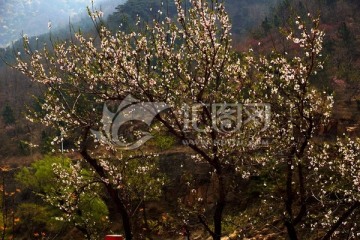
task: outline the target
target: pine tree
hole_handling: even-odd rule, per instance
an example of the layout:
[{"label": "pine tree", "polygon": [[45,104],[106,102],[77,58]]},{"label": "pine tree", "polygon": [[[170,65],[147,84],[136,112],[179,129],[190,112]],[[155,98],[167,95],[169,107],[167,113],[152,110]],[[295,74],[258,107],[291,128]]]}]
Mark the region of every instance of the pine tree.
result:
[{"label": "pine tree", "polygon": [[12,109],[9,105],[6,105],[3,110],[2,113],[3,120],[6,125],[11,125],[15,123],[15,119],[13,110]]}]

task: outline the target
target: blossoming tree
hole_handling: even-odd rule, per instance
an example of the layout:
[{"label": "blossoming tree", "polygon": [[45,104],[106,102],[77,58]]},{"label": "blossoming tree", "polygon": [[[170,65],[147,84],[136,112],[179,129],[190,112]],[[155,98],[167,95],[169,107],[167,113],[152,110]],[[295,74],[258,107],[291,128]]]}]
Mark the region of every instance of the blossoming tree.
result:
[{"label": "blossoming tree", "polygon": [[[307,214],[307,193],[305,168],[309,160],[307,152],[318,127],[328,118],[332,98],[310,86],[311,78],[322,66],[318,59],[320,55],[323,33],[318,28],[318,19],[314,21],[309,29],[297,18],[297,30],[288,34],[288,39],[298,46],[298,55],[274,54],[266,57],[258,57],[251,53],[238,54],[232,49],[231,34],[231,25],[223,3],[215,1],[190,0],[191,7],[186,11],[181,0],[175,0],[178,14],[176,19],[162,17],[145,26],[138,20],[139,31],[127,33],[120,31],[113,35],[105,26],[98,26],[98,38],[86,37],[77,32],[73,40],[54,44],[53,50],[32,51],[25,40],[25,45],[29,60],[18,58],[17,69],[48,88],[42,107],[45,115],[34,115],[44,123],[59,128],[64,137],[77,139],[77,150],[101,180],[122,216],[126,239],[132,239],[131,208],[127,200],[128,186],[119,168],[137,154],[136,150],[127,152],[103,139],[93,139],[90,129],[101,130],[102,104],[111,101],[121,102],[131,94],[134,101],[167,103],[168,109],[156,115],[157,131],[167,131],[188,145],[194,160],[207,163],[211,169],[216,189],[215,193],[216,203],[213,209],[197,212],[197,218],[214,240],[219,240],[222,235],[222,219],[232,178],[237,175],[245,178],[250,175],[253,167],[273,163],[275,167],[286,162],[286,197],[282,198],[285,208],[283,219],[291,239],[297,239],[296,227]],[[265,151],[255,144],[263,136],[271,141]],[[152,159],[151,150],[141,157]],[[95,22],[100,13],[95,11],[92,15]],[[140,174],[151,169],[145,167],[138,170]],[[269,119],[269,103],[272,109],[272,120]],[[211,212],[212,223],[206,218]],[[295,192],[294,180],[298,185]]]},{"label": "blossoming tree", "polygon": [[[327,123],[331,115],[333,103],[333,99],[331,95],[314,87],[311,83],[318,71],[323,70],[323,65],[321,53],[324,34],[319,28],[319,19],[313,19],[309,22],[296,17],[295,28],[287,32],[287,38],[292,43],[289,53],[281,54],[274,51],[268,56],[256,58],[251,65],[253,69],[251,83],[257,85],[253,94],[267,102],[271,103],[272,109],[272,121],[268,132],[263,135],[271,139],[266,153],[267,165],[273,170],[271,181],[276,182],[276,191],[265,191],[264,199],[270,207],[270,215],[278,216],[274,222],[280,218],[287,230],[287,234],[290,239],[310,238],[315,231],[324,232],[323,239],[329,239],[336,231],[339,235],[338,228],[351,218],[359,202],[353,198],[357,196],[356,182],[358,178],[358,169],[359,159],[355,153],[357,146],[354,141],[344,146],[341,139],[336,151],[329,151],[329,144],[322,134],[322,130]],[[330,217],[326,220],[320,216],[323,212],[318,213],[319,209],[335,207],[339,208],[341,200],[351,203],[347,210]],[[343,194],[340,201],[329,201],[329,195],[347,191],[347,187],[354,188],[354,192]],[[333,189],[335,182],[346,181],[345,187],[338,185]],[[353,235],[358,231],[354,228],[349,232]],[[280,201],[284,203],[283,208],[277,206]],[[276,196],[277,191],[283,194]],[[317,173],[321,168],[321,174]],[[325,224],[329,221],[333,223]],[[336,176],[340,178],[335,180]]]},{"label": "blossoming tree", "polygon": [[359,151],[360,147],[359,142],[359,138],[344,137],[340,137],[334,142],[317,143],[311,144],[308,151],[312,152],[309,163],[309,167],[315,172],[316,176],[310,187],[314,190],[312,194],[319,203],[319,209],[322,210],[316,221],[312,221],[311,228],[311,232],[316,229],[324,232],[322,239],[341,238],[349,237],[355,239],[360,236],[360,230],[356,220],[359,216],[360,203],[359,199],[360,161]]}]

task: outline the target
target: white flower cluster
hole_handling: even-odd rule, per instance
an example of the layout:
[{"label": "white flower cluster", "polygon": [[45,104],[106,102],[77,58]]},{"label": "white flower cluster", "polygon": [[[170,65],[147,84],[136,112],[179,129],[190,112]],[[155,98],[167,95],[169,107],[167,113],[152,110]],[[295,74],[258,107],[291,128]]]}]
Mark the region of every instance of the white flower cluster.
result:
[{"label": "white flower cluster", "polygon": [[[286,162],[288,166],[290,193],[296,183],[291,174],[309,163],[318,179],[314,184],[322,184],[324,175],[321,171],[325,168],[336,171],[338,179],[347,183],[339,191],[347,201],[359,201],[359,142],[351,142],[337,145],[341,155],[338,161],[332,161],[326,144],[318,158],[315,154],[314,136],[330,117],[334,98],[311,85],[311,80],[323,67],[321,54],[324,32],[319,29],[319,19],[312,19],[309,25],[299,17],[295,19],[296,29],[286,35],[296,50],[296,54],[289,53],[281,54],[274,52],[266,56],[258,56],[251,50],[240,55],[233,50],[231,39],[231,25],[223,4],[213,0],[214,7],[210,8],[207,1],[190,0],[191,6],[186,13],[181,0],[175,0],[178,14],[176,20],[167,17],[162,21],[154,21],[145,27],[143,32],[118,32],[114,35],[105,27],[99,27],[99,39],[89,38],[77,33],[71,41],[54,44],[54,50],[32,51],[27,47],[26,52],[30,56],[29,61],[23,60],[21,55],[17,56],[18,63],[15,67],[35,81],[48,87],[41,113],[35,113],[35,117],[45,124],[61,129],[64,138],[74,134],[79,141],[79,150],[83,150],[84,144],[88,139],[82,139],[81,130],[96,129],[101,126],[99,105],[107,101],[121,101],[130,93],[142,102],[164,102],[172,108],[157,116],[157,123],[163,124],[157,130],[165,129],[181,140],[186,140],[191,149],[194,160],[208,163],[212,167],[211,174],[223,180],[224,169],[230,168],[245,179],[257,172],[255,167],[268,165],[275,167]],[[99,168],[106,173],[99,178],[102,183],[113,186],[116,190],[134,192],[135,186],[143,186],[140,192],[147,197],[152,190],[152,186],[163,182],[161,178],[155,181],[146,178],[156,167],[152,164],[136,166],[131,165],[132,156],[125,156],[114,147],[98,141],[94,143],[98,148],[91,152]],[[242,131],[222,132],[213,131],[210,107],[217,103],[248,104],[252,102],[270,104],[272,114],[270,127],[265,131],[254,122],[242,127]],[[81,194],[81,188],[87,187],[81,175],[81,165],[74,165],[68,173],[55,168],[60,179],[69,187],[62,197],[66,203],[59,207],[69,214],[77,208],[77,193]],[[193,119],[200,131],[184,131],[185,122],[183,105],[200,104],[199,114]],[[259,154],[251,143],[264,137],[271,140],[266,149]],[[326,195],[330,192],[325,187],[313,195]],[[130,172],[139,177],[139,183],[125,175]],[[94,19],[100,17],[101,13],[96,12],[91,15]],[[28,47],[29,42],[25,36],[24,43]],[[306,182],[312,176],[304,176]],[[145,180],[151,184],[141,185]],[[155,157],[149,153],[149,160]],[[58,199],[48,199],[54,202]],[[224,141],[228,139],[237,141]]]}]

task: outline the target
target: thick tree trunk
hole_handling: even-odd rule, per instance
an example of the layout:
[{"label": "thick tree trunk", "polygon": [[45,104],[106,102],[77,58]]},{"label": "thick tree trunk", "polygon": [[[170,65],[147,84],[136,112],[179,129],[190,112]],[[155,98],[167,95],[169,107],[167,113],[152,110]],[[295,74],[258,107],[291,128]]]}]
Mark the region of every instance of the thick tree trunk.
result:
[{"label": "thick tree trunk", "polygon": [[301,206],[298,214],[294,220],[293,223],[294,227],[295,226],[306,216],[307,212],[306,194],[305,179],[303,171],[303,167],[301,163],[299,163],[298,166],[298,172],[299,184],[300,198]]},{"label": "thick tree trunk", "polygon": [[213,220],[214,220],[214,235],[213,239],[216,240],[221,240],[222,230],[222,216],[225,205],[225,201],[223,201],[219,200],[216,204],[216,207]]},{"label": "thick tree trunk", "polygon": [[133,238],[130,217],[127,210],[126,211],[126,207],[121,199],[120,199],[118,190],[113,188],[111,185],[106,185],[106,188],[111,198],[115,204],[117,209],[120,214],[122,219],[125,236],[126,240],[130,240]]},{"label": "thick tree trunk", "polygon": [[298,239],[297,235],[296,230],[292,222],[288,221],[285,221],[285,225],[287,229],[288,235],[290,240],[296,240]]},{"label": "thick tree trunk", "polygon": [[206,231],[210,234],[213,239],[214,240],[221,240],[222,232],[222,223],[223,213],[226,203],[226,185],[224,179],[224,177],[221,172],[221,168],[217,168],[216,174],[218,182],[217,191],[218,194],[216,203],[215,210],[213,217],[214,230],[211,230],[210,227],[202,215],[198,215],[199,220],[200,222],[204,227]]},{"label": "thick tree trunk", "polygon": [[[126,240],[132,240],[133,237],[131,224],[130,217],[126,208],[126,206],[121,198],[121,194],[118,189],[114,188],[111,184],[105,184],[106,189],[121,216],[123,224]],[[93,159],[87,152],[85,147],[81,152],[82,157],[87,161],[100,177],[105,178],[107,178],[107,175],[104,169],[99,165],[95,159]]]},{"label": "thick tree trunk", "polygon": [[220,240],[222,235],[222,223],[223,211],[225,207],[226,203],[226,192],[225,187],[224,177],[220,169],[218,171],[217,169],[218,185],[218,197],[213,218],[214,226],[214,232],[213,239],[216,240]]}]

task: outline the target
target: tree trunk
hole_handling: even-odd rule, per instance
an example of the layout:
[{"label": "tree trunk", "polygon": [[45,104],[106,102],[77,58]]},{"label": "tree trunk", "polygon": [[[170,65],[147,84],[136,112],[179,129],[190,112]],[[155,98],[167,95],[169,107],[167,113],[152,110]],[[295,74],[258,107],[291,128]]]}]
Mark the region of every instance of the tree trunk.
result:
[{"label": "tree trunk", "polygon": [[213,220],[214,220],[214,234],[215,234],[213,238],[215,240],[221,240],[222,230],[222,216],[223,210],[225,206],[225,201],[220,201],[220,200],[216,203],[216,207]]},{"label": "tree trunk", "polygon": [[285,221],[285,225],[287,229],[288,235],[290,240],[297,240],[298,238],[297,239],[297,235],[294,225],[293,226],[292,222],[289,221]]},{"label": "tree trunk", "polygon": [[[121,216],[123,224],[126,240],[132,240],[133,237],[131,224],[130,217],[126,208],[126,206],[121,198],[121,194],[118,189],[114,188],[111,184],[105,184],[106,189]],[[96,160],[91,157],[87,152],[85,147],[84,146],[81,152],[82,157],[87,161],[96,172],[99,176],[106,179],[107,177],[106,171],[98,164]]]},{"label": "tree trunk", "polygon": [[127,210],[126,211],[126,207],[123,202],[119,196],[119,194],[118,190],[113,188],[109,183],[107,186],[106,184],[106,188],[111,198],[115,204],[117,209],[120,214],[122,219],[125,236],[126,240],[130,240],[133,238],[130,217]]},{"label": "tree trunk", "polygon": [[213,239],[216,240],[221,240],[222,232],[222,221],[223,211],[225,207],[226,203],[226,199],[225,186],[224,177],[221,172],[222,171],[217,170],[218,184],[218,197],[213,218],[214,224],[214,232]]}]

